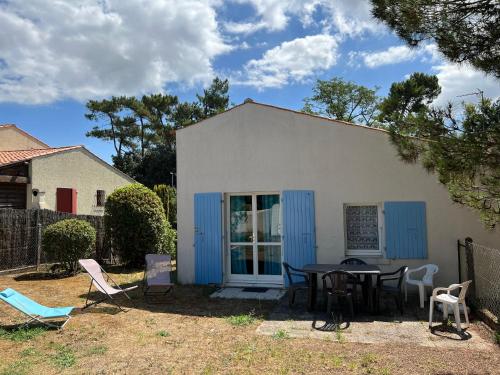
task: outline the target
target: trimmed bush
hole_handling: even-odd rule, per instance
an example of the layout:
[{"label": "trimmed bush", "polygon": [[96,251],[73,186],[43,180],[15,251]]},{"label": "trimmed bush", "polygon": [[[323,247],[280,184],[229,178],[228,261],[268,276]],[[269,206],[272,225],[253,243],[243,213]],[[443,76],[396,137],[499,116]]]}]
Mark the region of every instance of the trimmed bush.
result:
[{"label": "trimmed bush", "polygon": [[123,261],[132,266],[138,266],[144,264],[145,253],[168,253],[175,257],[175,249],[176,233],[167,221],[161,200],[153,191],[140,184],[132,184],[115,190],[106,200],[104,220],[107,234],[111,240],[112,248]]},{"label": "trimmed bush", "polygon": [[49,258],[61,263],[68,274],[74,274],[78,269],[78,260],[84,258],[90,257],[94,251],[96,239],[96,231],[92,225],[86,221],[75,219],[65,219],[50,225],[43,231],[42,238],[42,248]]}]

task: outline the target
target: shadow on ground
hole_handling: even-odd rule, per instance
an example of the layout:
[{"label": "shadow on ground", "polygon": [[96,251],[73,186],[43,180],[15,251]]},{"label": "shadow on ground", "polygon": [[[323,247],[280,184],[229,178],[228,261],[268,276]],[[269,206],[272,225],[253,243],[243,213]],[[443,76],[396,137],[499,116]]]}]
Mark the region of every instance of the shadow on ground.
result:
[{"label": "shadow on ground", "polygon": [[307,312],[306,307],[306,297],[297,295],[296,304],[290,308],[285,298],[271,313],[266,320],[258,327],[257,332],[264,335],[274,335],[277,331],[286,332],[290,337],[319,339],[370,344],[393,344],[402,343],[422,346],[451,348],[466,345],[470,345],[481,350],[490,350],[492,343],[479,333],[483,328],[478,325],[474,324],[462,332],[457,331],[453,322],[448,321],[440,323],[441,315],[435,313],[432,331],[428,326],[428,302],[425,309],[420,309],[417,296],[410,296],[402,315],[398,312],[393,299],[382,299],[380,313],[370,313],[365,306],[358,304],[355,316],[351,317],[346,306],[339,304],[329,316],[326,312],[324,304],[320,300],[314,312]]}]

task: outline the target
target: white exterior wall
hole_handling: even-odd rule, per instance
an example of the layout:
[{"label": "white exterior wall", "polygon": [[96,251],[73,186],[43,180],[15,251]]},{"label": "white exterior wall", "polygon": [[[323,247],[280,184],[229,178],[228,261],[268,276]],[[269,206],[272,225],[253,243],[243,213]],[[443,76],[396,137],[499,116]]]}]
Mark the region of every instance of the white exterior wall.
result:
[{"label": "white exterior wall", "polygon": [[41,149],[49,147],[40,141],[32,137],[20,130],[12,126],[5,126],[0,128],[0,151],[20,150],[37,149]]},{"label": "white exterior wall", "polygon": [[96,190],[105,190],[107,196],[117,188],[135,182],[134,180],[111,167],[84,149],[76,149],[33,159],[30,166],[31,184],[28,194],[28,208],[32,207],[33,198],[31,194],[32,188],[44,193],[44,204],[41,208],[56,210],[56,188],[72,188],[77,190],[77,214],[103,215],[104,207],[96,207]]},{"label": "white exterior wall", "polygon": [[402,163],[385,132],[330,121],[257,104],[250,103],[177,132],[178,242],[178,274],[181,283],[194,283],[194,214],[193,195],[198,192],[268,192],[298,189],[306,189],[315,191],[317,258],[318,263],[339,263],[345,256],[343,204],[348,203],[380,203],[386,201],[425,201],[427,210],[428,260],[392,260],[362,257],[368,262],[391,270],[405,264],[411,267],[427,263],[437,263],[440,268],[435,285],[445,285],[458,281],[457,240],[469,236],[477,242],[493,247],[500,247],[500,230],[486,232],[476,213],[452,203],[445,187],[439,184],[435,176],[427,173],[421,166]]}]

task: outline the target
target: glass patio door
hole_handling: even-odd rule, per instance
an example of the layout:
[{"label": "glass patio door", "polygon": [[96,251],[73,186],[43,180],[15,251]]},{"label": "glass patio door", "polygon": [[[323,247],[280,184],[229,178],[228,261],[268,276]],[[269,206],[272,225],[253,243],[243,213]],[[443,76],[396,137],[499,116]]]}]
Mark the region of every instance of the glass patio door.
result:
[{"label": "glass patio door", "polygon": [[282,260],[281,247],[281,219],[280,198],[279,194],[233,194],[229,195],[228,215],[229,249],[228,253],[229,281],[245,283],[282,283],[282,269],[281,264]]}]

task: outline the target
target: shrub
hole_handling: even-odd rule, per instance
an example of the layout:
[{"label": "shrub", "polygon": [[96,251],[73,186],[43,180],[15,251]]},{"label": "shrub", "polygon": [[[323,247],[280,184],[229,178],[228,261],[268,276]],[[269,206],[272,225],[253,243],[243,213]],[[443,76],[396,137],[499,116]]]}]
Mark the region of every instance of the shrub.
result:
[{"label": "shrub", "polygon": [[42,247],[49,258],[61,263],[68,274],[74,274],[78,269],[78,260],[84,258],[88,258],[92,253],[94,249],[96,240],[96,232],[92,225],[86,221],[75,219],[62,220],[50,225],[44,230],[42,240]]},{"label": "shrub", "polygon": [[176,209],[176,189],[168,185],[164,184],[154,185],[153,190],[160,198],[162,202],[165,212],[167,219],[172,226],[176,228],[176,218],[177,214]]},{"label": "shrub", "polygon": [[132,184],[115,190],[108,198],[105,205],[105,214],[104,218],[106,231],[111,241],[113,248],[122,260],[130,265],[136,266],[144,264],[145,253],[167,253],[175,257],[175,249],[176,233],[167,221],[161,200],[153,191],[140,184]]}]

